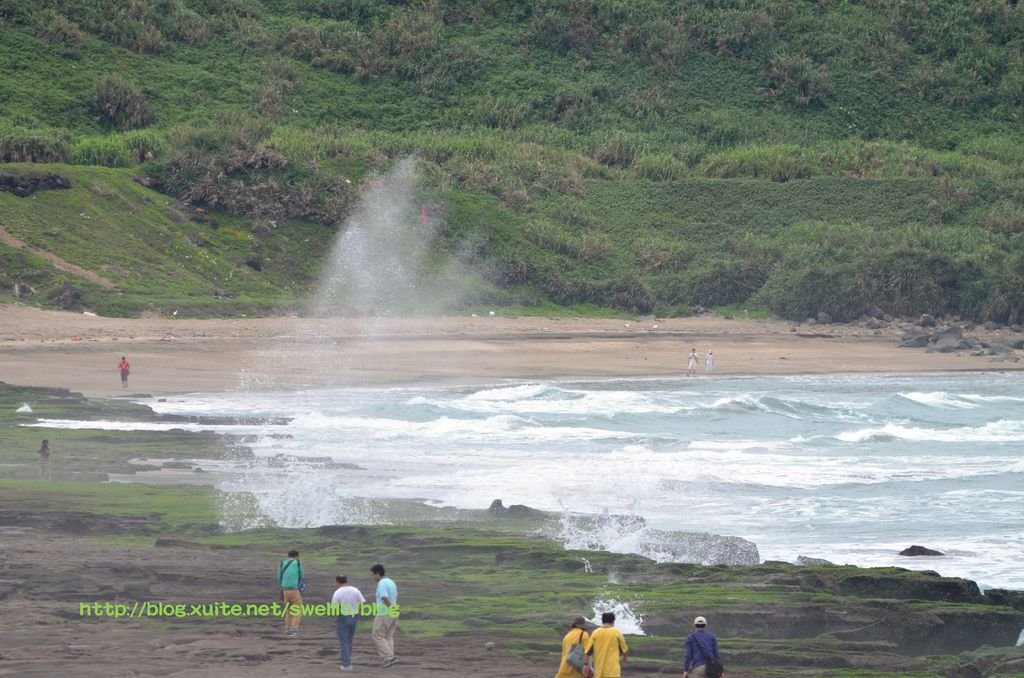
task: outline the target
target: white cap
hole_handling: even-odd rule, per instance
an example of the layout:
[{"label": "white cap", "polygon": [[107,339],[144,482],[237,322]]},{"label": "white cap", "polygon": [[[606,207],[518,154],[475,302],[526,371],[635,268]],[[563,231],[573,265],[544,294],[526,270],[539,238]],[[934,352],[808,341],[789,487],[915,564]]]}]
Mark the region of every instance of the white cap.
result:
[{"label": "white cap", "polygon": [[695,626],[706,626],[707,622],[706,620],[703,616],[699,616],[695,618],[694,623]]}]

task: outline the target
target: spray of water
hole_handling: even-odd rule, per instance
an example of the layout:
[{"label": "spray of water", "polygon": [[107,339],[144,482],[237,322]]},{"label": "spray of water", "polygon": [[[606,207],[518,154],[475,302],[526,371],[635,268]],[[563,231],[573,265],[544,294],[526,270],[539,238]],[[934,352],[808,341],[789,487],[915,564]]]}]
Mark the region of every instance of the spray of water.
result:
[{"label": "spray of water", "polygon": [[417,311],[423,300],[420,292],[424,259],[436,235],[436,223],[428,219],[418,197],[419,189],[415,160],[408,158],[400,162],[389,172],[368,181],[359,203],[342,228],[324,269],[319,287],[310,305],[309,314],[315,316],[387,315],[401,311]]},{"label": "spray of water", "polygon": [[1024,646],[1024,629],[1022,629],[1017,642],[1015,646],[1020,647]]},{"label": "spray of water", "polygon": [[710,565],[722,564],[733,565],[756,565],[761,561],[756,544],[740,538],[706,533],[667,531],[648,528],[642,516],[634,514],[617,515],[606,513],[598,515],[579,515],[566,512],[560,518],[555,529],[549,531],[549,535],[559,541],[569,550],[600,550],[641,555],[659,562],[677,562]]},{"label": "spray of water", "polygon": [[226,529],[235,530],[272,526],[290,528],[306,528],[327,525],[357,524],[370,525],[389,523],[386,501],[345,496],[342,471],[322,462],[290,458],[256,458],[249,462],[248,468],[234,474],[219,487],[225,491],[221,500],[221,523]]},{"label": "spray of water", "polygon": [[595,614],[588,621],[600,627],[602,623],[601,618],[603,613],[612,611],[615,615],[615,626],[625,635],[646,635],[642,627],[645,618],[633,609],[634,604],[639,607],[641,603],[640,598],[630,602],[617,599],[608,594],[597,596],[592,605]]}]

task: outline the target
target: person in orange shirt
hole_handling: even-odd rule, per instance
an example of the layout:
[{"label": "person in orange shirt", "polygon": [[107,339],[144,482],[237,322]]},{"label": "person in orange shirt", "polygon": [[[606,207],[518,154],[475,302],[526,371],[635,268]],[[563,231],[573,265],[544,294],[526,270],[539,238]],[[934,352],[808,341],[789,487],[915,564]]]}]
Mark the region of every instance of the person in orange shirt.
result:
[{"label": "person in orange shirt", "polygon": [[130,365],[125,356],[122,356],[120,361],[117,366],[120,374],[122,384],[122,388],[127,388],[128,378],[130,371]]},{"label": "person in orange shirt", "polygon": [[562,643],[562,658],[559,670],[555,678],[581,678],[583,675],[581,671],[573,667],[567,660],[568,655],[574,646],[578,644],[585,649],[590,638],[590,634],[585,630],[586,622],[585,617],[579,616],[574,619],[569,631],[564,637]]}]

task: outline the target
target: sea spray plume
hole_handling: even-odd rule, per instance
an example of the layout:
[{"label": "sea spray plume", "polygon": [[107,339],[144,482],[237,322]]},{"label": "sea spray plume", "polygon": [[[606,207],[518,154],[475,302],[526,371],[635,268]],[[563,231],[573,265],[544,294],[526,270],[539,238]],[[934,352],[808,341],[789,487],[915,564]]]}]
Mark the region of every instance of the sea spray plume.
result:
[{"label": "sea spray plume", "polygon": [[255,457],[244,471],[240,471],[218,486],[223,492],[220,509],[222,526],[229,530],[239,530],[273,526],[287,528],[308,528],[329,525],[346,525],[351,524],[372,525],[391,524],[386,515],[388,501],[346,496],[342,479],[345,469],[323,458],[305,459],[281,455],[270,457]]},{"label": "sea spray plume", "polygon": [[603,550],[620,553],[633,553],[661,562],[695,563],[706,565],[756,565],[761,562],[757,545],[745,539],[701,532],[668,531],[649,528],[644,518],[635,514],[619,515],[606,513],[598,515],[582,515],[565,512],[558,521],[557,533],[550,535],[571,550]]},{"label": "sea spray plume", "polygon": [[624,601],[613,596],[607,589],[597,597],[592,604],[595,615],[587,621],[597,626],[602,624],[601,617],[604,612],[615,612],[615,626],[625,635],[634,635],[641,636],[646,635],[643,629],[644,617],[633,609],[633,606],[642,607],[642,598],[636,596],[632,602]]},{"label": "sea spray plume", "polygon": [[318,317],[357,315],[377,316],[418,310],[421,306],[418,292],[422,279],[424,259],[436,235],[436,224],[429,219],[420,204],[418,176],[415,159],[407,158],[397,163],[388,173],[368,179],[360,201],[342,228],[324,268],[319,286],[309,307],[309,314]]},{"label": "sea spray plume", "polygon": [[[239,386],[243,391],[323,385],[351,369],[349,351],[336,351],[334,344],[346,341],[363,341],[376,333],[375,318],[399,313],[419,312],[430,307],[430,290],[424,282],[424,261],[436,234],[439,220],[422,205],[416,159],[405,158],[394,165],[388,172],[368,178],[363,184],[361,194],[348,218],[340,225],[332,250],[324,256],[318,284],[303,313],[311,318],[295,323],[296,335],[264,346],[257,364],[240,376]],[[293,365],[294,369],[284,378],[275,376],[269,365]],[[310,252],[311,258],[320,258],[324,252]],[[345,319],[360,315],[359,321]]]}]

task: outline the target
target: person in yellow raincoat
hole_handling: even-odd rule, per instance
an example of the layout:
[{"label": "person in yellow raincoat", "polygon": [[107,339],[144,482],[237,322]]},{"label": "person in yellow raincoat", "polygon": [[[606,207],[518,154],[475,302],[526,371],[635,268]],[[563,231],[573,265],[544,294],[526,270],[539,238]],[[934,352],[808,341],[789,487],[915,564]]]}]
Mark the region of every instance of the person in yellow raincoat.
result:
[{"label": "person in yellow raincoat", "polygon": [[569,631],[564,637],[562,643],[562,655],[560,667],[558,672],[555,678],[581,678],[583,674],[567,662],[566,658],[574,645],[579,644],[586,648],[590,635],[585,629],[587,623],[583,616],[578,616],[574,620]]}]

